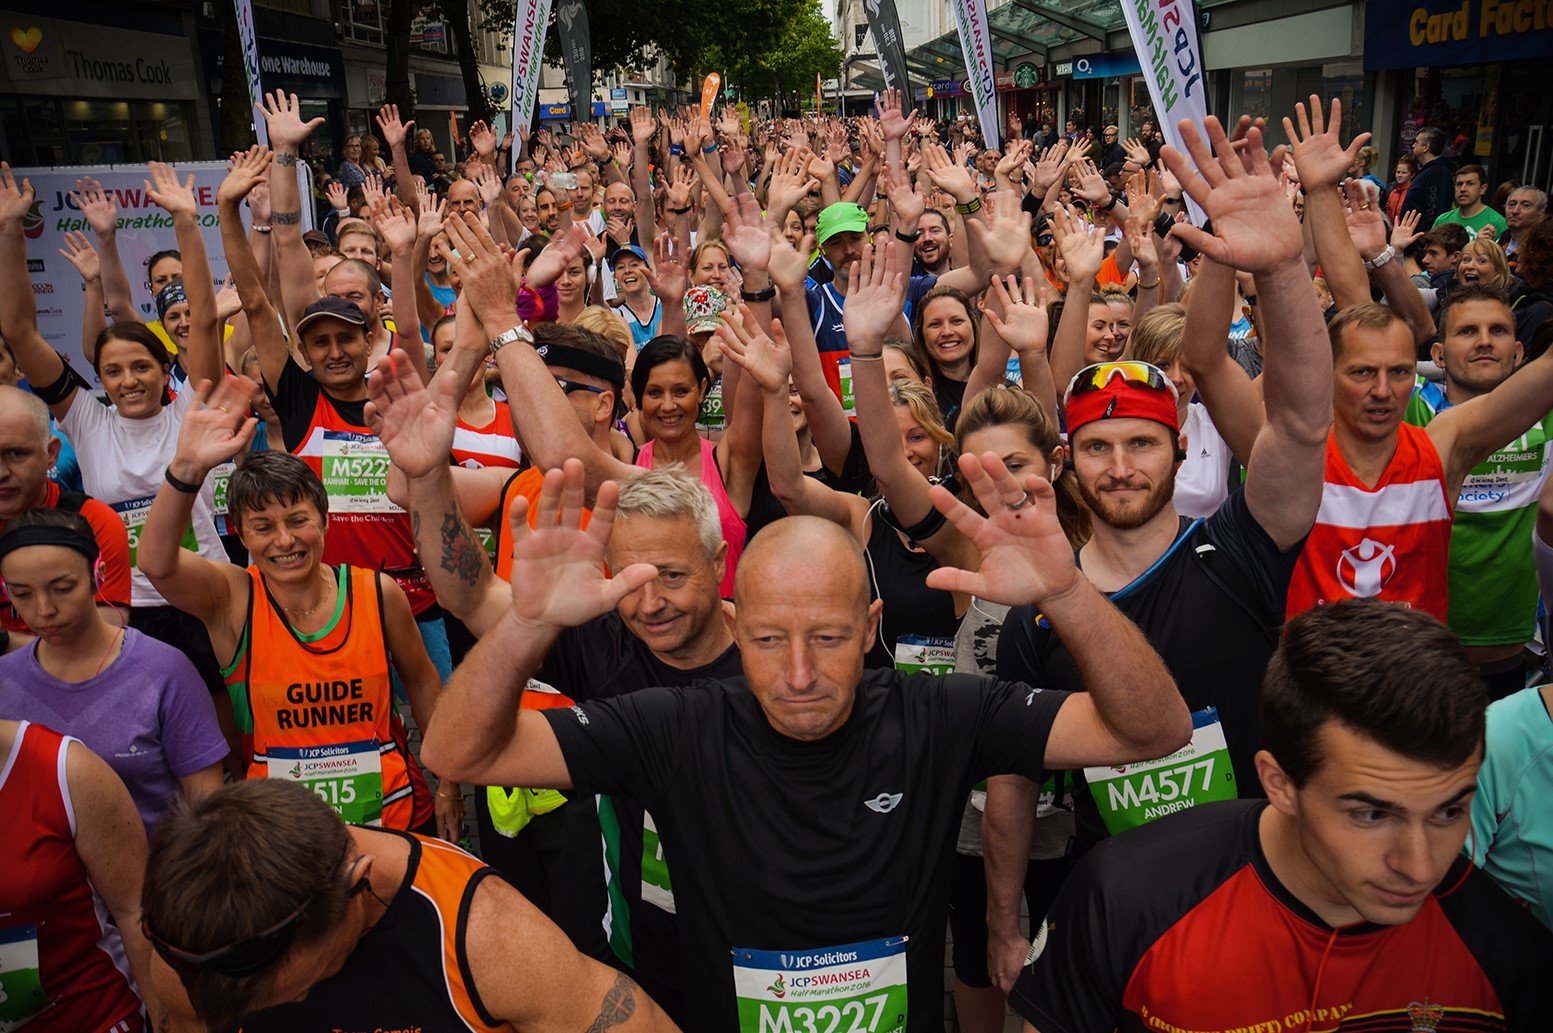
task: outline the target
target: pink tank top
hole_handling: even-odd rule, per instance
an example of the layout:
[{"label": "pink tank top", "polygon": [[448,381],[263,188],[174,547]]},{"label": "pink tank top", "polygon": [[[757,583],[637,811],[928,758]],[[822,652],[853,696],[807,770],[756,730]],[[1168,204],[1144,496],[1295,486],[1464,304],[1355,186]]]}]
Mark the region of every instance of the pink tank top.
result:
[{"label": "pink tank top", "polygon": [[[746,544],[747,528],[745,519],[738,514],[726,491],[715,457],[715,444],[706,438],[700,438],[701,457],[700,480],[710,492],[717,506],[723,538],[728,544],[725,574],[720,587],[723,598],[732,598],[736,564]],[[654,442],[650,441],[638,453],[635,465],[648,469],[654,469]]]}]

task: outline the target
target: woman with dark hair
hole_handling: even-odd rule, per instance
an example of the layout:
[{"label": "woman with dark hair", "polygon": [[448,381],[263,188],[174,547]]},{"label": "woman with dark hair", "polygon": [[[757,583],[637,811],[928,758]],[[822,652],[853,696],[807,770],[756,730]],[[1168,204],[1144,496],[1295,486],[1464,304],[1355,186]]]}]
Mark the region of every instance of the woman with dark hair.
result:
[{"label": "woman with dark hair", "polygon": [[1527,346],[1526,362],[1536,358],[1546,349],[1546,344],[1539,342],[1538,332],[1553,314],[1553,219],[1544,218],[1527,230],[1520,248],[1516,271],[1522,283],[1510,295],[1516,321],[1516,338]]},{"label": "woman with dark hair", "polygon": [[[93,368],[110,404],[100,405],[87,384],[40,335],[20,239],[0,244],[0,316],[23,373],[77,449],[85,491],[119,512],[129,535],[131,574],[131,626],[188,654],[213,693],[222,691],[219,667],[199,623],[170,605],[135,566],[136,552],[141,529],[175,447],[179,428],[194,399],[192,390],[173,395],[170,388],[171,355],[145,323],[119,320],[100,332],[93,353]],[[221,375],[222,362],[215,294],[200,230],[192,175],[182,184],[171,167],[151,163],[153,189],[147,195],[172,215],[186,277],[182,281],[188,312],[182,359],[192,380],[213,380]],[[226,559],[214,519],[213,485],[208,482],[199,486],[183,545],[214,561]],[[31,187],[18,188],[8,169],[0,173],[0,209],[31,203]]]},{"label": "woman with dark hair", "polygon": [[952,430],[965,397],[966,387],[976,363],[980,344],[980,325],[978,315],[968,297],[953,286],[935,286],[924,295],[914,308],[913,339],[931,372],[931,386],[946,427]]},{"label": "woman with dark hair", "polygon": [[732,596],[736,565],[748,536],[746,523],[760,460],[760,398],[747,391],[721,439],[715,443],[697,433],[696,420],[711,384],[711,375],[699,349],[683,336],[663,335],[649,342],[638,355],[631,373],[631,386],[639,408],[641,427],[648,440],[636,457],[636,465],[648,469],[676,462],[707,486],[716,502],[728,553],[722,593],[726,599]]}]

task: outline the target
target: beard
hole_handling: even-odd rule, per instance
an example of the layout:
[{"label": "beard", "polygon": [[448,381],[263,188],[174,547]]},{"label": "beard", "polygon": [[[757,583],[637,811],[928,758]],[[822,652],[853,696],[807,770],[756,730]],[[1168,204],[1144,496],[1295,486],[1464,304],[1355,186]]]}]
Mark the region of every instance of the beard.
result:
[{"label": "beard", "polygon": [[1173,497],[1175,478],[1171,475],[1151,488],[1142,498],[1124,502],[1117,499],[1109,492],[1099,490],[1081,478],[1075,478],[1077,489],[1084,504],[1097,519],[1114,530],[1127,531],[1142,527],[1160,513]]}]

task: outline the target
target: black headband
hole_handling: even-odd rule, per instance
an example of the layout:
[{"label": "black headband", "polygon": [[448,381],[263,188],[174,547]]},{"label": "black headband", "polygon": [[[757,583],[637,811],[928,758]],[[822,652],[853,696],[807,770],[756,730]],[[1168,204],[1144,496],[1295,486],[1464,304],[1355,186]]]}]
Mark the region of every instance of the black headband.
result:
[{"label": "black headband", "polygon": [[85,556],[90,566],[98,561],[99,550],[96,540],[91,536],[69,528],[35,524],[10,529],[0,535],[0,560],[17,549],[35,546],[59,546],[75,550]]},{"label": "black headband", "polygon": [[625,373],[623,364],[592,352],[559,344],[548,343],[537,346],[536,352],[548,366],[557,366],[574,370],[610,383],[618,394],[624,389]]}]

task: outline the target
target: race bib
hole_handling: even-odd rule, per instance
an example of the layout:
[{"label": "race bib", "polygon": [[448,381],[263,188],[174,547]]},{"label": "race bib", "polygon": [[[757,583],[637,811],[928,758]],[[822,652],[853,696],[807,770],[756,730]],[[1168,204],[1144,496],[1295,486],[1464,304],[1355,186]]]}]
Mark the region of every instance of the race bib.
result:
[{"label": "race bib", "polygon": [[894,665],[897,670],[910,673],[919,672],[936,675],[948,674],[955,672],[955,646],[953,638],[912,635],[904,635],[897,639],[893,655]]},{"label": "race bib", "polygon": [[851,366],[850,355],[838,358],[837,367],[842,403],[845,415],[849,418],[855,418],[856,414],[855,403],[855,396]]},{"label": "race bib", "polygon": [[471,528],[494,567],[497,559],[496,550],[497,533],[490,528],[480,527]]},{"label": "race bib", "polygon": [[1016,354],[1010,356],[1006,363],[1005,378],[1008,383],[1018,385],[1022,385],[1022,367],[1018,355]]},{"label": "race bib", "polygon": [[1115,835],[1168,814],[1204,803],[1237,798],[1236,781],[1216,708],[1210,707],[1193,713],[1193,735],[1190,742],[1180,750],[1159,759],[1117,767],[1090,767],[1083,770],[1090,790],[1108,830]]},{"label": "race bib", "polygon": [[294,748],[270,747],[266,753],[268,777],[300,783],[334,809],[347,823],[377,826],[382,824],[383,804],[383,787],[380,744],[372,740],[343,744]]},{"label": "race bib", "polygon": [[0,928],[0,1033],[9,1033],[22,1027],[53,1004],[42,989],[39,959],[37,925]]},{"label": "race bib", "polygon": [[723,401],[723,387],[722,380],[718,379],[703,398],[697,418],[697,427],[704,431],[722,431],[726,425],[726,417]]},{"label": "race bib", "polygon": [[403,511],[388,499],[386,490],[389,456],[380,439],[374,436],[345,431],[326,431],[322,431],[322,480],[328,497],[330,512],[359,513],[395,513]]},{"label": "race bib", "polygon": [[213,511],[218,516],[223,517],[229,514],[228,489],[230,477],[235,470],[235,463],[227,462],[219,465],[212,469],[210,475],[213,491]]},{"label": "race bib", "polygon": [[650,903],[672,914],[677,912],[669,873],[660,838],[651,814],[643,811],[643,852],[641,866],[642,880],[641,891],[643,903]]},{"label": "race bib", "polygon": [[[149,515],[154,496],[148,496],[112,504],[112,508],[118,514],[126,528],[129,550],[129,566],[133,569],[137,569],[138,546],[142,531]],[[179,547],[198,553],[198,542],[191,523],[185,530]]]},{"label": "race bib", "polygon": [[907,984],[906,937],[898,937],[802,951],[775,951],[734,948],[732,953],[740,1033],[904,1033],[907,1021]]}]

